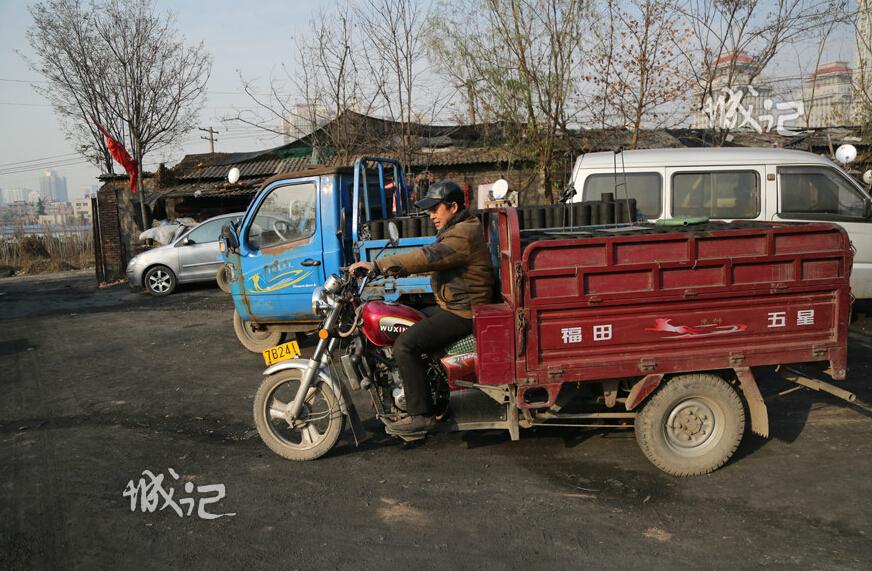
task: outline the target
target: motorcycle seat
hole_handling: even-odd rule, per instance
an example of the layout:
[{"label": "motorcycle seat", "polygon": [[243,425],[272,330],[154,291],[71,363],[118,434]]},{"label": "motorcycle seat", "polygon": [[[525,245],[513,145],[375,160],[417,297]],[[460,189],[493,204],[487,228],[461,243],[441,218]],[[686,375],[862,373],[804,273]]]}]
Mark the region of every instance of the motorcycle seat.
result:
[{"label": "motorcycle seat", "polygon": [[462,338],[445,349],[447,355],[457,355],[471,353],[476,353],[476,344],[474,335],[472,334]]}]

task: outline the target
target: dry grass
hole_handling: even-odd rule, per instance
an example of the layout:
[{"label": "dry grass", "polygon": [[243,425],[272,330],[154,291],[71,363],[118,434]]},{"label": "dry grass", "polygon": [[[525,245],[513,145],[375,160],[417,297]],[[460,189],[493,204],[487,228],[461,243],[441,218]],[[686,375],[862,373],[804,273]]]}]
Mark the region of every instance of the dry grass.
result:
[{"label": "dry grass", "polygon": [[75,226],[43,227],[37,232],[26,233],[23,227],[16,228],[13,234],[0,237],[0,266],[10,266],[21,274],[32,274],[52,272],[92,267],[94,263],[93,237],[90,231],[83,233]]}]

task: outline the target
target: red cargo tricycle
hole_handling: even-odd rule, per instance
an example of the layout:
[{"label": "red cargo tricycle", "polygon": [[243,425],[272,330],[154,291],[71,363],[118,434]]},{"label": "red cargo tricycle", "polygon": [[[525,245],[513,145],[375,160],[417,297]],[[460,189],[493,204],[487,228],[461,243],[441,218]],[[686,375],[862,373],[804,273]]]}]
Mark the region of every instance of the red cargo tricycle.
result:
[{"label": "red cargo tricycle", "polygon": [[[758,367],[783,366],[789,380],[853,401],[854,395],[820,379],[803,376],[786,366],[801,363],[820,363],[832,379],[845,379],[851,298],[849,284],[852,255],[846,232],[830,224],[712,223],[671,228],[645,224],[521,231],[514,208],[489,210],[481,216],[498,276],[497,301],[474,308],[474,334],[427,358],[433,400],[444,419],[442,426],[457,430],[504,429],[517,441],[521,429],[538,426],[633,428],[642,451],[661,470],[677,476],[706,474],[722,466],[734,453],[747,429],[768,437],[768,413],[754,374]],[[365,434],[351,399],[351,390],[368,390],[377,418],[392,422],[404,415],[405,399],[391,351],[395,338],[424,315],[408,306],[380,301],[360,301],[371,275],[359,280],[347,273],[331,276],[313,295],[313,307],[324,315],[313,358],[284,360],[269,367],[255,398],[254,415],[260,437],[275,453],[292,460],[318,459],[336,444],[348,416],[356,442]]]}]

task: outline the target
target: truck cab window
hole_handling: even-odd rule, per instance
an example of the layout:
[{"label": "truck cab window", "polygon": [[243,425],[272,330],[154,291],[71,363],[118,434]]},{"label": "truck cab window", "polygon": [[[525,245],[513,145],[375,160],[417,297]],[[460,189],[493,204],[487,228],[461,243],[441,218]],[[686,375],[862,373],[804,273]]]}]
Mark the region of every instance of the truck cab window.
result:
[{"label": "truck cab window", "polygon": [[248,242],[251,247],[257,249],[305,239],[313,235],[317,225],[317,189],[315,183],[305,183],[278,187],[271,192],[260,205],[251,224],[248,235]]},{"label": "truck cab window", "polygon": [[599,201],[603,193],[613,193],[615,199],[635,198],[638,212],[647,219],[653,219],[659,217],[661,213],[662,195],[662,181],[659,173],[621,173],[595,174],[588,176],[584,183],[583,196],[583,201]]},{"label": "truck cab window", "polygon": [[672,217],[706,217],[714,219],[754,219],[760,214],[760,186],[757,171],[708,171],[701,172],[675,173],[672,179]]},{"label": "truck cab window", "polygon": [[866,200],[856,188],[838,172],[831,168],[810,166],[778,167],[780,195],[779,214],[821,214],[862,219],[865,216]]}]

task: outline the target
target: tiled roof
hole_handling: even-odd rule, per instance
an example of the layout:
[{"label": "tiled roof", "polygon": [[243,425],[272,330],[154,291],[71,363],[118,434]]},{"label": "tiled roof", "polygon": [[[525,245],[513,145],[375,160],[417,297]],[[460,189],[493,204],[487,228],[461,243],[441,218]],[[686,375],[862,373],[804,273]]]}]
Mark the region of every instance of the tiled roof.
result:
[{"label": "tiled roof", "polygon": [[732,62],[734,60],[738,63],[751,63],[754,59],[744,53],[740,53],[736,54],[729,53],[723,55],[718,58],[715,65],[727,64]]},{"label": "tiled roof", "polygon": [[161,188],[158,193],[153,193],[147,198],[147,203],[152,203],[160,198],[177,198],[194,196],[199,197],[218,197],[251,196],[257,193],[262,184],[267,178],[259,177],[245,182],[232,185],[226,181],[205,181],[180,184],[165,188]]},{"label": "tiled roof", "polygon": [[212,180],[226,179],[230,169],[235,167],[240,169],[240,179],[255,177],[266,177],[271,176],[279,172],[299,170],[308,164],[308,158],[281,159],[277,158],[263,158],[265,159],[234,163],[226,163],[201,166],[197,165],[187,169],[179,169],[179,165],[173,168],[176,180],[181,181]]},{"label": "tiled roof", "polygon": [[833,65],[825,67],[819,68],[815,73],[816,76],[825,75],[825,74],[841,72],[846,72],[850,73],[852,70],[851,68],[845,65]]},{"label": "tiled roof", "polygon": [[[411,166],[416,167],[448,166],[461,165],[505,163],[511,161],[523,160],[519,157],[513,157],[505,148],[481,147],[473,147],[469,148],[459,147],[431,149],[413,153],[411,157]],[[341,159],[334,159],[333,164],[345,164],[353,161],[358,157],[354,156],[349,161]],[[399,158],[398,153],[382,153],[378,155],[387,158]],[[371,156],[372,153],[361,156]]]}]

